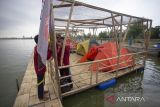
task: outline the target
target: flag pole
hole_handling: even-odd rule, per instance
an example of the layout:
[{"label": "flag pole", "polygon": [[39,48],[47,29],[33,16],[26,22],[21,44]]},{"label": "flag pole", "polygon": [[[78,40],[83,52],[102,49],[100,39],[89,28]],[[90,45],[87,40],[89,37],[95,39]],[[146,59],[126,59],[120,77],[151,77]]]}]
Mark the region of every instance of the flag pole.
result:
[{"label": "flag pole", "polygon": [[50,6],[51,4],[50,13],[50,31],[49,29],[50,33],[51,45],[53,57],[54,57],[55,71],[55,76],[56,74],[55,78],[57,83],[58,96],[62,102],[61,92],[60,83],[59,75],[58,64],[57,56],[56,41],[56,36],[54,23],[54,19],[53,6],[52,1],[51,3]]}]

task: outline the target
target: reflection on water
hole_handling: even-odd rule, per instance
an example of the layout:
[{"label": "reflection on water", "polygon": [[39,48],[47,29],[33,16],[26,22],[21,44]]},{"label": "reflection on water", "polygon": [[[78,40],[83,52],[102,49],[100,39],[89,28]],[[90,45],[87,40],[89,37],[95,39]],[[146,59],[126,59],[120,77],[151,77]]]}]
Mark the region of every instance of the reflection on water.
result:
[{"label": "reflection on water", "polygon": [[21,83],[21,81],[22,79],[27,66],[27,64],[33,50],[34,43],[33,40],[0,40],[0,107],[12,107],[13,104],[16,96],[17,95],[16,78],[18,78]]},{"label": "reflection on water", "polygon": [[[160,60],[157,58],[151,57],[147,59],[146,64],[146,68],[143,73],[143,71],[137,71],[130,74],[122,77],[117,80],[117,84],[114,86],[108,89],[102,91],[98,90],[95,88],[93,88],[82,93],[77,94],[66,98],[64,98],[64,107],[106,107],[113,106],[108,103],[106,105],[106,100],[104,99],[108,96],[106,95],[116,95],[120,96],[124,95],[131,96],[138,95],[139,97],[143,97],[145,98],[145,102],[143,106],[152,107],[159,107],[160,101]],[[123,105],[114,106],[115,107],[122,107],[120,106],[127,107],[141,107],[140,103],[131,103],[133,104],[125,105],[121,104]]]},{"label": "reflection on water", "polygon": [[[104,105],[105,100],[104,99],[105,95],[109,93],[127,93],[128,95],[134,93],[138,93],[139,95],[143,95],[146,100],[148,105],[158,103],[160,98],[157,93],[160,93],[160,59],[152,57],[151,57],[147,59],[146,64],[146,68],[144,72],[135,72],[118,79],[118,81],[116,85],[106,90],[102,91],[98,90],[95,88],[93,88],[84,92],[65,98],[63,102],[64,103],[64,107],[104,107],[108,105]],[[34,44],[33,40],[0,40],[0,107],[12,107],[13,104],[16,97],[17,91],[16,82],[16,78],[17,78],[21,81],[22,79],[27,66],[28,61],[33,50]]]}]

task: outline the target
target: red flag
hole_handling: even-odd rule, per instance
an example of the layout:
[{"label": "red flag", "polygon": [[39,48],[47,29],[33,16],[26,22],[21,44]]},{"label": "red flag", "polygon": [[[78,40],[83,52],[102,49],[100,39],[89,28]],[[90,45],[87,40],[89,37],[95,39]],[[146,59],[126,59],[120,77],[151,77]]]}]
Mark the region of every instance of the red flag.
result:
[{"label": "red flag", "polygon": [[43,64],[45,65],[46,63],[47,55],[48,45],[49,29],[50,12],[50,6],[51,0],[43,0],[42,2],[44,3],[42,8],[41,15],[41,20],[40,24],[39,33],[38,41],[37,50],[41,58]]}]

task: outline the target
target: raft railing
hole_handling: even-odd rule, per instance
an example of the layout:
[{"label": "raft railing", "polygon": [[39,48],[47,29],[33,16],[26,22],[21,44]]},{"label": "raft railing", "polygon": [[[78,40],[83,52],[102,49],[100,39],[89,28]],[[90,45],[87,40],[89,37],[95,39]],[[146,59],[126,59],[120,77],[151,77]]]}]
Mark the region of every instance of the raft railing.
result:
[{"label": "raft railing", "polygon": [[[97,63],[98,68],[96,72],[93,72],[91,69],[85,68],[89,70],[81,72],[80,72],[73,74],[69,74],[71,75],[61,77],[59,72],[59,80],[56,80],[55,70],[53,64],[55,62],[50,62],[48,63],[50,74],[50,76],[53,82],[53,84],[56,84],[54,88],[55,88],[57,95],[58,98],[58,91],[60,90],[57,90],[58,85],[57,82],[60,82],[61,79],[67,78],[69,77],[74,78],[76,76],[87,73],[91,76],[87,76],[86,78],[75,80],[77,81],[73,81],[69,83],[62,85],[58,86],[61,87],[61,88],[71,84],[74,84],[79,82],[88,80],[88,83],[86,87],[85,85],[79,88],[76,88],[64,93],[61,93],[59,97],[64,97],[70,95],[72,92],[72,94],[83,90],[94,86],[100,83],[99,78],[101,78],[107,75],[110,75],[111,78],[117,78],[117,77],[116,73],[111,74],[113,73],[110,72],[117,72],[122,69],[127,68],[129,68],[129,70],[133,70],[135,66],[136,65],[138,64],[143,64],[141,65],[145,64],[143,62],[145,58],[144,56],[141,56],[146,53],[146,51],[142,51],[144,52],[131,53],[110,58],[104,59],[93,61],[81,63],[78,63],[65,66],[59,66],[58,68],[59,70],[65,68],[70,68],[70,69],[77,66],[82,66],[81,69],[82,67],[87,65],[89,67],[91,64],[96,63]],[[131,66],[131,65],[116,69],[105,72],[101,72],[102,68],[100,69],[99,70],[100,62],[101,62],[109,60],[115,59],[119,57],[129,56],[132,55],[134,59],[134,64],[136,64],[133,66]],[[129,61],[125,61],[118,63],[121,64],[132,61],[133,60],[127,60]],[[117,63],[118,64],[113,64],[106,67],[116,66],[119,64]]]}]

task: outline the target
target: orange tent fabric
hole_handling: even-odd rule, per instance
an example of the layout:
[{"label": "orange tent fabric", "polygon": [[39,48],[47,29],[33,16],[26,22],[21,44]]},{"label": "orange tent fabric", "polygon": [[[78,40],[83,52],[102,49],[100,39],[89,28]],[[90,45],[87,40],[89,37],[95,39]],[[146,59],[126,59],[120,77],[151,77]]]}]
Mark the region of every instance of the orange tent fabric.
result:
[{"label": "orange tent fabric", "polygon": [[[106,43],[101,45],[101,48],[98,49],[98,52],[94,60],[98,60],[110,58],[115,57],[119,54],[117,54],[117,50],[116,43],[114,42],[108,42]],[[117,68],[117,64],[118,58],[113,58],[115,59],[111,59],[101,62],[98,63],[100,64],[94,63],[91,65],[91,70],[94,71],[100,70],[103,71],[111,71],[111,72],[116,70]],[[125,67],[133,66],[134,62],[133,60],[133,56],[131,55],[126,55],[128,56],[124,56],[120,57],[119,68],[120,69],[127,68]],[[121,55],[129,54],[129,52],[126,48],[122,48],[120,52],[120,56]]]},{"label": "orange tent fabric", "polygon": [[[106,59],[110,58],[115,57],[119,54],[117,54],[117,50],[116,43],[114,42],[109,42],[105,43],[99,46],[95,46],[90,49],[87,54],[86,54],[81,58],[79,62],[81,62],[79,63],[85,62],[89,60],[95,60],[93,61],[97,60]],[[119,59],[115,58],[114,59],[110,59],[102,62],[94,63],[90,66],[90,69],[93,71],[101,70],[102,71],[115,71],[117,68],[117,60]],[[119,64],[119,67],[120,69],[125,68],[131,66],[133,66],[134,62],[133,57],[132,55],[127,55],[129,56],[124,56],[120,57],[120,62],[118,62],[122,64]],[[129,52],[126,48],[122,48],[120,54],[122,55],[129,54]]]},{"label": "orange tent fabric", "polygon": [[98,46],[94,46],[90,48],[88,52],[88,53],[85,54],[79,61],[80,63],[88,61],[88,60],[93,61],[98,53]]}]

